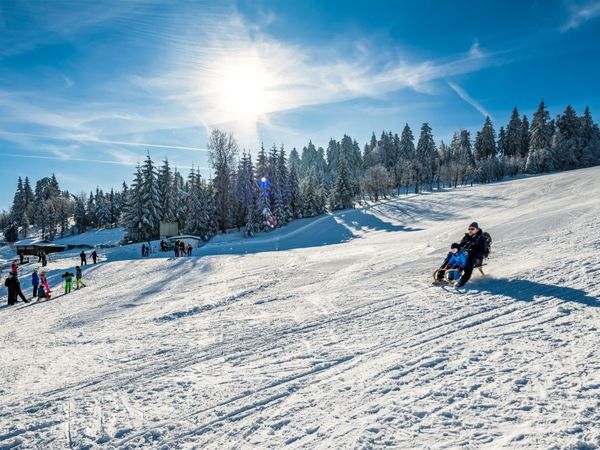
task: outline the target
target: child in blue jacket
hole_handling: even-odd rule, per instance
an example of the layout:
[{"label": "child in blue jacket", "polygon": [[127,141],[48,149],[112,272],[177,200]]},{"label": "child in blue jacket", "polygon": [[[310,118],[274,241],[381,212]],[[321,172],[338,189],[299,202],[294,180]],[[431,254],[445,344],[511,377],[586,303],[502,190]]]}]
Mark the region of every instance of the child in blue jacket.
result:
[{"label": "child in blue jacket", "polygon": [[[437,274],[438,280],[442,281],[444,278],[445,272],[450,269],[457,269],[462,271],[466,265],[467,259],[466,255],[462,252],[458,243],[454,243],[451,245],[451,249],[446,258],[442,264]],[[448,274],[448,280],[455,280],[460,278],[460,273],[453,271]]]},{"label": "child in blue jacket", "polygon": [[32,274],[32,281],[33,293],[33,297],[37,297],[38,289],[38,287],[40,283],[40,281],[37,268],[36,270],[35,268]]}]

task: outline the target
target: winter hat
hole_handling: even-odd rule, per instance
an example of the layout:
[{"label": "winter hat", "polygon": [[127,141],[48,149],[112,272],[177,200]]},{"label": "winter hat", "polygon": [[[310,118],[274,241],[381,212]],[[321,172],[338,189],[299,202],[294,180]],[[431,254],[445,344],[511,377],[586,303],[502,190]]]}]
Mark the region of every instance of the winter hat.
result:
[{"label": "winter hat", "polygon": [[457,243],[452,243],[451,245],[451,249],[455,248],[460,249],[460,245]]},{"label": "winter hat", "polygon": [[477,222],[472,222],[469,226],[469,228],[475,228],[479,229],[479,226]]}]

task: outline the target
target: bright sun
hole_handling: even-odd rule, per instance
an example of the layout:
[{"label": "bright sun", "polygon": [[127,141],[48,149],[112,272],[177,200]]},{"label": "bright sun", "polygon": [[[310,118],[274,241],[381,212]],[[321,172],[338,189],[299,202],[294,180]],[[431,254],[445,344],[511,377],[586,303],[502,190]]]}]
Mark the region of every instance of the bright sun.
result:
[{"label": "bright sun", "polygon": [[249,120],[256,121],[257,118],[268,111],[266,92],[268,77],[259,65],[255,62],[249,62],[237,64],[234,67],[230,65],[223,75],[222,79],[218,81],[220,107],[237,120]]}]

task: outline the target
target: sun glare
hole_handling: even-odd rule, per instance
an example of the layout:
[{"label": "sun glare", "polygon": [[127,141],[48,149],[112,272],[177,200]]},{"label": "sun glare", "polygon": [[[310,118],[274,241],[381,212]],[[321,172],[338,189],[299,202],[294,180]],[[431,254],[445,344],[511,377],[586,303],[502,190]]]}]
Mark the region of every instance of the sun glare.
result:
[{"label": "sun glare", "polygon": [[268,78],[266,74],[258,64],[254,62],[250,64],[239,63],[239,65],[229,66],[223,75],[221,80],[218,80],[220,107],[224,110],[236,120],[250,120],[255,121],[260,116],[268,111],[266,92]]}]

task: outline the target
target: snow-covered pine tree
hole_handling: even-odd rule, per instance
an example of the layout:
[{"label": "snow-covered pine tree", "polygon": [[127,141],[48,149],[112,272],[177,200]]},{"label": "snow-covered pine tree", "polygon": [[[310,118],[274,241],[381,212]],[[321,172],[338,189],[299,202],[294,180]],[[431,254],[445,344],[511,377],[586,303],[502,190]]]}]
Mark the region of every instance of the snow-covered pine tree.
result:
[{"label": "snow-covered pine tree", "polygon": [[290,176],[287,163],[286,153],[283,144],[279,151],[277,163],[278,167],[278,172],[282,197],[282,209],[280,212],[276,211],[275,212],[281,225],[293,221],[294,217],[291,205],[292,193],[292,188],[290,182]]},{"label": "snow-covered pine tree", "polygon": [[567,105],[563,115],[559,115],[556,121],[556,131],[552,143],[552,151],[554,162],[554,167],[559,170],[566,170],[573,169],[580,167],[581,153],[581,122],[574,109],[571,105]]},{"label": "snow-covered pine tree", "polygon": [[521,130],[522,126],[520,116],[517,108],[515,107],[512,112],[510,120],[506,129],[506,137],[505,156],[510,157],[514,157],[520,154],[521,138]]},{"label": "snow-covered pine tree", "polygon": [[528,117],[524,114],[521,123],[521,130],[520,134],[521,142],[519,148],[519,156],[524,159],[527,157],[529,150],[530,137],[529,124]]},{"label": "snow-covered pine tree", "polygon": [[89,225],[92,227],[97,227],[98,225],[98,219],[96,215],[95,199],[94,195],[92,191],[90,191],[89,198],[88,196],[86,208]]},{"label": "snow-covered pine tree", "polygon": [[86,209],[86,197],[84,193],[82,193],[75,197],[75,205],[74,216],[75,228],[78,234],[83,233],[87,230],[88,223],[88,219]]},{"label": "snow-covered pine tree", "polygon": [[415,182],[415,178],[416,174],[415,169],[414,162],[416,158],[416,151],[414,143],[414,137],[411,129],[407,123],[406,123],[401,135],[399,145],[399,159],[398,166],[396,169],[398,173],[397,177],[402,181],[400,181],[405,187],[405,193],[408,194],[408,190],[411,183]]},{"label": "snow-covered pine tree", "polygon": [[415,192],[418,193],[421,185],[426,184],[432,186],[434,178],[437,153],[437,149],[433,137],[431,128],[428,123],[423,123],[419,139],[416,150],[416,158],[418,166],[418,177],[415,186]]},{"label": "snow-covered pine tree", "polygon": [[340,145],[335,139],[331,138],[329,141],[328,146],[326,151],[327,163],[326,186],[327,190],[331,190],[335,184],[337,167],[338,168],[340,152]]},{"label": "snow-covered pine tree", "polygon": [[289,164],[289,177],[290,199],[290,207],[293,219],[301,218],[302,208],[302,203],[300,187],[300,183],[297,171],[297,164],[290,159]]},{"label": "snow-covered pine tree", "polygon": [[34,195],[29,178],[26,175],[23,188],[24,192],[24,201],[26,210],[25,211],[29,220],[30,224],[33,224],[33,216],[35,204],[35,200]]},{"label": "snow-covered pine tree", "polygon": [[525,170],[530,173],[536,173],[548,171],[554,169],[554,163],[551,150],[554,128],[553,124],[550,120],[549,114],[545,107],[543,99],[533,117],[531,128],[531,135],[528,158],[526,163]]},{"label": "snow-covered pine tree", "polygon": [[506,133],[505,129],[502,125],[499,130],[497,144],[497,150],[500,157],[502,158],[506,157],[507,141]]},{"label": "snow-covered pine tree", "polygon": [[126,204],[123,215],[123,220],[127,233],[126,238],[135,242],[140,242],[149,239],[147,232],[147,228],[143,220],[145,213],[145,204],[143,192],[144,186],[144,181],[141,166],[138,164],[134,177],[135,177],[128,191]]},{"label": "snow-covered pine tree", "polygon": [[270,209],[277,220],[277,226],[281,226],[285,221],[285,208],[283,196],[283,186],[281,174],[279,172],[279,151],[274,143],[269,153],[268,161],[270,177]]},{"label": "snow-covered pine tree", "polygon": [[173,179],[172,192],[174,203],[175,221],[177,222],[179,230],[183,230],[187,227],[188,207],[188,194],[185,188],[185,183],[181,174],[176,168],[173,173]]},{"label": "snow-covered pine tree", "polygon": [[214,190],[214,197],[216,213],[216,221],[220,230],[224,232],[233,225],[233,219],[232,196],[234,188],[234,180],[232,175],[235,171],[235,163],[238,152],[238,145],[232,134],[228,135],[220,130],[214,129],[211,133],[208,144],[209,156],[209,161],[214,171],[214,177],[212,183],[212,187]]},{"label": "snow-covered pine tree", "polygon": [[210,240],[215,234],[217,230],[217,224],[215,218],[216,213],[213,201],[213,192],[201,176],[200,171],[192,169],[188,177],[188,194],[187,198],[188,206],[188,214],[186,232],[200,237],[205,241]]},{"label": "snow-covered pine tree", "polygon": [[161,209],[160,196],[158,187],[157,170],[148,152],[142,168],[142,195],[144,207],[144,212],[142,219],[144,240],[149,240],[159,238],[159,230]]},{"label": "snow-covered pine tree", "polygon": [[330,210],[339,210],[353,207],[354,191],[351,180],[351,176],[345,157],[340,157],[338,160],[337,179],[330,199]]},{"label": "snow-covered pine tree", "polygon": [[583,115],[581,119],[581,167],[588,167],[593,165],[600,164],[600,130],[597,124],[593,120],[589,107],[586,107]]},{"label": "snow-covered pine tree", "polygon": [[167,222],[174,222],[176,214],[175,215],[176,205],[175,207],[176,200],[173,194],[173,174],[168,159],[165,158],[159,170],[158,177],[158,188],[161,207],[160,212],[160,220]]}]

